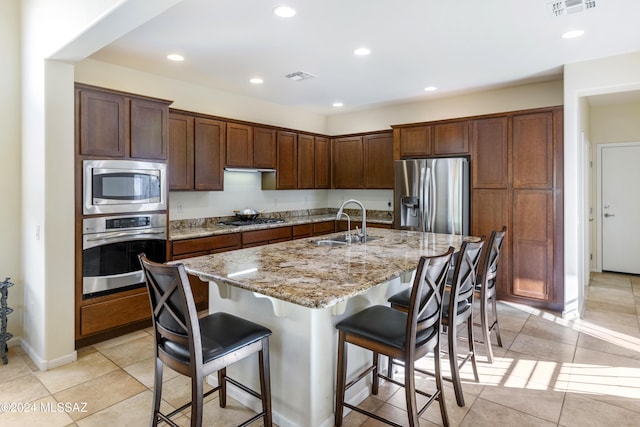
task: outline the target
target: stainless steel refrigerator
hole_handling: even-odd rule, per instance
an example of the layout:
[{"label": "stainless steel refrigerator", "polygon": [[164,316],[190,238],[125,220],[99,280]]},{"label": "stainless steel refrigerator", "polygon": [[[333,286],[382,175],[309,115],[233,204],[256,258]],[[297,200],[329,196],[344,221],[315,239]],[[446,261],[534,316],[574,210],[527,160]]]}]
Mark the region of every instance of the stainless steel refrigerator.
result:
[{"label": "stainless steel refrigerator", "polygon": [[470,197],[469,162],[467,158],[429,158],[400,160],[395,162],[394,213],[394,228],[428,232],[464,235],[469,235]]}]

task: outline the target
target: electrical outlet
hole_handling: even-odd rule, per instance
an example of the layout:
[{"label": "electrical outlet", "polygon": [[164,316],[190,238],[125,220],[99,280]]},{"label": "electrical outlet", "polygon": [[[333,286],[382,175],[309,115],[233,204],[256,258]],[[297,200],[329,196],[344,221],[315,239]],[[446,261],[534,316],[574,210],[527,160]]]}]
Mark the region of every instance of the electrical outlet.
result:
[{"label": "electrical outlet", "polygon": [[183,213],[184,211],[183,202],[178,202],[177,205],[177,212],[179,213]]},{"label": "electrical outlet", "polygon": [[392,204],[390,200],[387,204],[389,209],[391,209]]}]

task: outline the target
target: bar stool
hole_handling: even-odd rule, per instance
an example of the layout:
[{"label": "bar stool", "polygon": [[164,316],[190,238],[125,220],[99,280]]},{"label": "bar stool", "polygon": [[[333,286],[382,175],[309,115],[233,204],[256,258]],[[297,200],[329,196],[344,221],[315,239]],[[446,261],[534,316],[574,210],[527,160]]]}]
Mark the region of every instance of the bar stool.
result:
[{"label": "bar stool", "polygon": [[[262,401],[262,411],[241,425],[247,425],[262,417],[266,426],[272,426],[269,356],[269,337],[272,332],[265,327],[227,313],[215,313],[199,318],[186,271],[182,264],[169,265],[155,263],[147,259],[144,253],[139,258],[145,277],[150,299],[156,346],[156,354],[152,416],[151,426],[157,426],[161,420],[175,427],[177,426],[170,418],[190,406],[191,410],[191,427],[202,426],[203,398],[219,390],[219,404],[223,409],[226,405],[226,387],[229,382]],[[162,391],[162,374],[164,365],[192,379],[192,401],[168,414],[160,413]],[[260,394],[226,375],[227,366],[254,353],[258,353],[260,381]],[[218,375],[218,386],[203,394],[203,382],[205,377],[217,371]]]},{"label": "bar stool", "polygon": [[[358,407],[345,402],[345,391],[372,372],[372,394],[377,395],[380,377],[404,387],[407,407],[408,425],[412,427],[419,426],[419,417],[434,401],[438,400],[444,427],[448,426],[448,419],[444,398],[439,358],[445,280],[453,248],[449,248],[447,252],[441,255],[429,257],[420,257],[406,313],[381,305],[372,306],[340,321],[336,326],[339,332],[338,343],[335,426],[342,426],[344,406],[387,424],[400,427],[400,425]],[[431,394],[415,389],[414,362],[429,353],[433,351],[436,364],[435,373],[436,391]],[[373,351],[372,365],[364,370],[348,383],[346,382],[347,364],[347,343]],[[405,364],[404,382],[400,382],[379,373],[378,368],[380,354],[400,360]],[[416,392],[429,398],[421,409],[417,408]]]},{"label": "bar stool", "polygon": [[[474,343],[473,324],[473,299],[476,282],[476,275],[484,241],[484,237],[477,242],[463,242],[454,269],[450,291],[446,291],[443,298],[444,308],[442,318],[442,325],[447,329],[449,363],[450,361],[451,378],[445,378],[453,383],[457,404],[461,407],[465,405],[460,374],[460,370],[467,361],[471,361],[475,382],[479,382]],[[392,308],[402,311],[406,311],[408,306],[407,294],[411,291],[407,289],[394,295],[388,299]],[[466,323],[468,347],[468,351],[462,355],[458,353],[457,337],[458,327]],[[388,373],[391,374],[395,360],[389,358]]]},{"label": "bar stool", "polygon": [[[485,346],[489,363],[493,363],[493,356],[492,345],[490,337],[491,333],[495,332],[498,347],[502,345],[498,320],[497,306],[496,283],[498,267],[503,242],[508,228],[504,225],[500,231],[493,231],[485,247],[479,269],[478,279],[475,290],[475,298],[478,298],[480,302],[480,313],[482,335],[482,339]],[[493,314],[493,322],[489,325],[489,310],[488,305],[491,302]]]}]

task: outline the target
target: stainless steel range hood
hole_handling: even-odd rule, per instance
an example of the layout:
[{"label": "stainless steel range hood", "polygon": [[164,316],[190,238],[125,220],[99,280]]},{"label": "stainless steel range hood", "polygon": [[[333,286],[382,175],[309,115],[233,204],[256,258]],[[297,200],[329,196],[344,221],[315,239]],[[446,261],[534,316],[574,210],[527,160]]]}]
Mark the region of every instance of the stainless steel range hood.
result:
[{"label": "stainless steel range hood", "polygon": [[276,172],[276,170],[274,169],[262,168],[252,168],[232,167],[225,167],[224,170],[230,172],[260,173],[265,172]]}]

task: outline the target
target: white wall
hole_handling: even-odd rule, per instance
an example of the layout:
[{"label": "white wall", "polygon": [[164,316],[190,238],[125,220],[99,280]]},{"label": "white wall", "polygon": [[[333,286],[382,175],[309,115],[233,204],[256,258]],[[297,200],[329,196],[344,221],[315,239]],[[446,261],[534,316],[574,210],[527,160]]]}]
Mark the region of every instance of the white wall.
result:
[{"label": "white wall", "polygon": [[446,98],[435,98],[423,101],[384,107],[351,113],[330,116],[328,120],[327,131],[330,135],[344,134],[387,129],[392,125],[412,123],[503,112],[542,107],[554,106],[563,104],[563,84],[561,79],[546,82],[499,89],[475,92]]},{"label": "white wall", "polygon": [[22,326],[23,308],[23,277],[21,269],[21,240],[20,236],[21,212],[21,143],[20,120],[21,116],[20,105],[20,25],[19,0],[3,0],[2,13],[0,13],[0,51],[4,55],[2,75],[0,82],[0,126],[2,133],[0,140],[0,209],[0,281],[10,277],[15,286],[10,288],[8,303],[15,311],[8,318],[8,331],[14,335],[13,342],[17,342],[23,334]]},{"label": "white wall", "polygon": [[[179,0],[160,0],[145,3],[129,0],[64,0],[64,3],[45,0],[23,0],[21,13],[22,91],[21,106],[22,198],[21,209],[22,273],[24,285],[24,313],[21,345],[40,369],[47,369],[76,359],[73,304],[75,292],[74,271],[74,175],[73,171],[74,129],[73,64],[61,61],[92,53],[91,49],[100,47],[130,30]],[[109,17],[121,16],[120,25],[110,26]],[[81,32],[85,37],[78,37]]]},{"label": "white wall", "polygon": [[564,71],[565,127],[564,125],[565,187],[565,308],[566,314],[577,313],[582,302],[580,298],[580,289],[585,287],[589,278],[584,274],[588,269],[588,261],[581,255],[585,253],[584,246],[588,244],[584,231],[587,227],[585,223],[589,219],[585,216],[583,201],[589,195],[579,194],[584,188],[581,182],[584,178],[583,166],[580,162],[584,155],[584,149],[581,142],[583,132],[589,135],[588,106],[581,98],[595,95],[636,90],[640,89],[640,51],[629,54],[566,65]]}]

